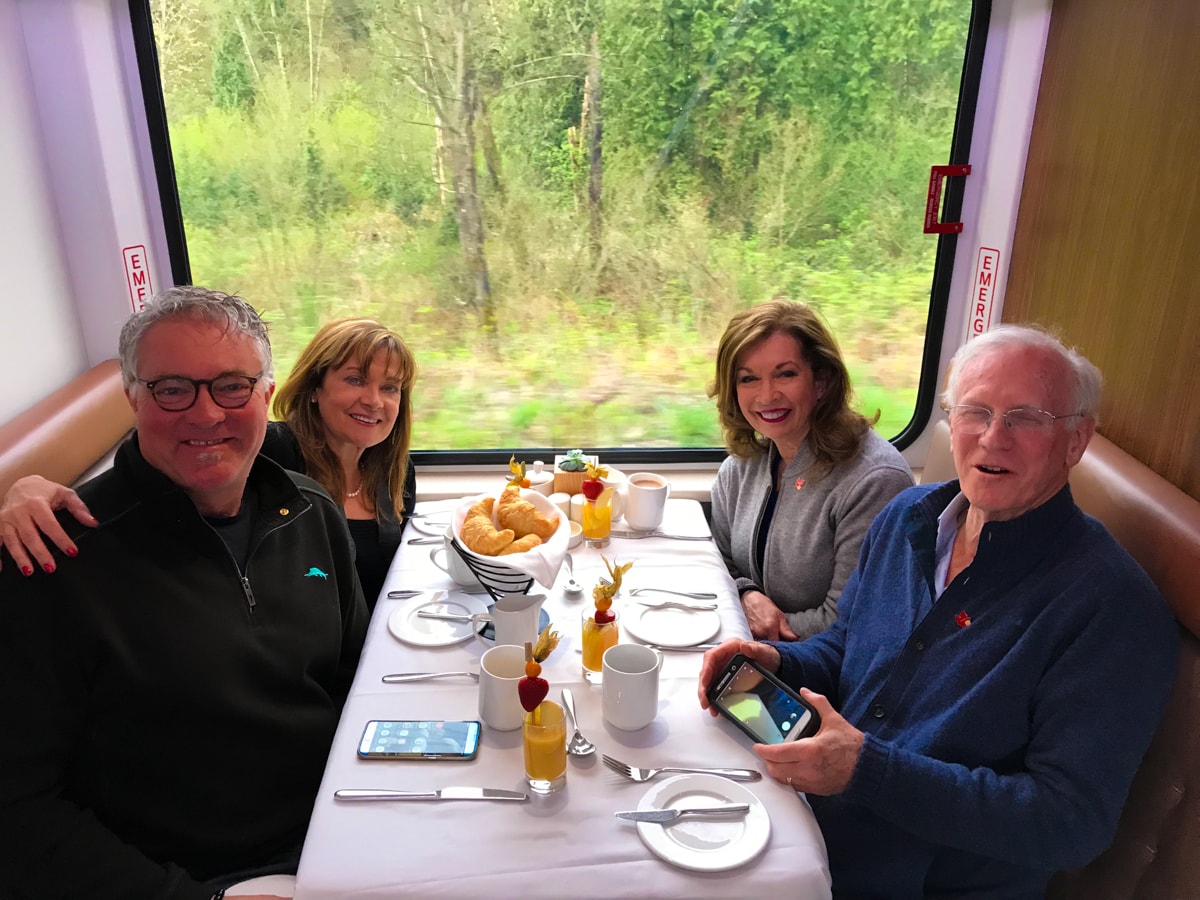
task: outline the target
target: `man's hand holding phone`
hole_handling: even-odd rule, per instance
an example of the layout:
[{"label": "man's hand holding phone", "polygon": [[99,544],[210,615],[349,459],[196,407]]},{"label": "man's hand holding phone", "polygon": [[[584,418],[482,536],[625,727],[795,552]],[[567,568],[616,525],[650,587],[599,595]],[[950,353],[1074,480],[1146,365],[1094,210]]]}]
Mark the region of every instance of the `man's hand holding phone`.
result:
[{"label": "man's hand holding phone", "polygon": [[701,707],[709,711],[714,718],[720,713],[709,703],[708,692],[714,679],[726,671],[733,658],[739,653],[756,662],[769,672],[778,672],[782,661],[780,655],[775,648],[761,642],[732,639],[722,643],[704,655],[699,676],[698,694]]},{"label": "man's hand holding phone", "polygon": [[847,788],[852,778],[865,737],[864,733],[853,726],[834,709],[826,697],[802,687],[799,692],[802,698],[816,710],[820,717],[821,727],[818,733],[805,740],[782,744],[759,744],[754,746],[755,753],[766,762],[769,775],[799,791],[824,796],[837,795]]},{"label": "man's hand holding phone", "polygon": [[[822,795],[833,795],[843,792],[851,781],[865,736],[834,709],[826,697],[805,688],[799,688],[799,699],[814,712],[812,726],[792,730],[780,742],[765,742],[762,736],[755,736],[754,752],[766,762],[768,775],[800,791]],[[782,663],[778,651],[766,644],[751,641],[729,640],[707,653],[702,664],[699,691],[701,705],[714,716],[721,715],[712,695],[740,654],[769,673],[777,673]],[[752,723],[743,723],[738,726],[751,735],[761,727]],[[738,689],[753,689],[752,685],[744,678],[738,678]],[[804,735],[801,740],[786,740],[793,735]]]}]

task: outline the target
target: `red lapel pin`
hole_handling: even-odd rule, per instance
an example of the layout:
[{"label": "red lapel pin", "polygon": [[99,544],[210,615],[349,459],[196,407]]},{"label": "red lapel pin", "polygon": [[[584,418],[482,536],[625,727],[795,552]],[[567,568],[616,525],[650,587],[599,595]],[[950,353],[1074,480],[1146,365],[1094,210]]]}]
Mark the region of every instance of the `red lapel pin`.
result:
[{"label": "red lapel pin", "polygon": [[961,628],[965,628],[971,625],[972,621],[969,615],[964,610],[955,615],[955,623]]}]

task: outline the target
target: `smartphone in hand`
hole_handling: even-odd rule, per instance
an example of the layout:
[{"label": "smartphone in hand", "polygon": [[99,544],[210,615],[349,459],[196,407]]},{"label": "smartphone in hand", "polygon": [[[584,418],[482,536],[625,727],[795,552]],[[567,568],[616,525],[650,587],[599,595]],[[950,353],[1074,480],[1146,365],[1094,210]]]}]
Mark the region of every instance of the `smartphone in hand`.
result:
[{"label": "smartphone in hand", "polygon": [[775,675],[742,654],[737,654],[728,665],[711,683],[707,695],[709,704],[757,743],[776,744],[792,741],[815,734],[821,728],[818,712]]}]

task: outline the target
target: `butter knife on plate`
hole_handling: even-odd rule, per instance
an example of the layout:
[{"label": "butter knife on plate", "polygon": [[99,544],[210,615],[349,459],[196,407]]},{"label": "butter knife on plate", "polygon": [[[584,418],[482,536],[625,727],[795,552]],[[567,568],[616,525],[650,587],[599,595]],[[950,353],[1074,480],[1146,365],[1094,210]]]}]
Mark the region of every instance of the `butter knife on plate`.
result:
[{"label": "butter knife on plate", "polygon": [[710,807],[667,808],[662,809],[623,811],[614,813],[616,817],[633,821],[668,824],[684,816],[718,817],[724,819],[742,818],[750,811],[750,804],[724,804]]},{"label": "butter knife on plate", "polygon": [[374,801],[407,800],[423,801],[438,800],[482,800],[523,801],[528,800],[528,795],[517,791],[475,787],[449,787],[438,790],[426,791],[347,789],[335,790],[334,799],[346,801]]}]

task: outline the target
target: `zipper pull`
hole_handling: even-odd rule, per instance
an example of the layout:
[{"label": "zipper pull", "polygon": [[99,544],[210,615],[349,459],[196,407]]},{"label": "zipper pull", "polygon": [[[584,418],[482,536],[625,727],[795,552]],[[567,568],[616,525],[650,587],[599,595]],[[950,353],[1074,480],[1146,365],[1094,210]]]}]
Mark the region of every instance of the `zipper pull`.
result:
[{"label": "zipper pull", "polygon": [[250,613],[253,614],[256,608],[256,603],[250,583],[246,576],[242,574],[241,580]]}]

